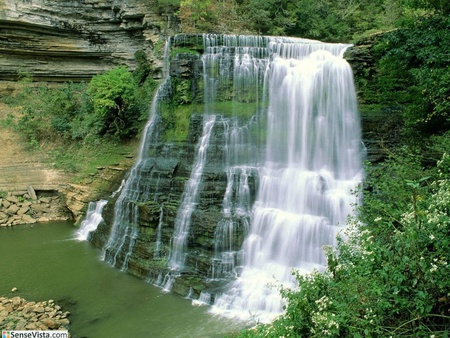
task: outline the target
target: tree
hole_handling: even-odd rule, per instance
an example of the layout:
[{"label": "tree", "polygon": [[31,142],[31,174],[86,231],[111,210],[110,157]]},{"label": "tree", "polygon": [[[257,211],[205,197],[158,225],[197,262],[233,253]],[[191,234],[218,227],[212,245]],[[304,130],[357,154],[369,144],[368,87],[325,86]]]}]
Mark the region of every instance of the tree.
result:
[{"label": "tree", "polygon": [[84,121],[93,132],[99,136],[110,135],[121,139],[130,137],[135,135],[138,129],[139,115],[136,108],[136,98],[137,84],[132,74],[126,68],[122,66],[93,77],[88,86],[87,93],[92,109],[91,113],[87,112],[87,116]]}]

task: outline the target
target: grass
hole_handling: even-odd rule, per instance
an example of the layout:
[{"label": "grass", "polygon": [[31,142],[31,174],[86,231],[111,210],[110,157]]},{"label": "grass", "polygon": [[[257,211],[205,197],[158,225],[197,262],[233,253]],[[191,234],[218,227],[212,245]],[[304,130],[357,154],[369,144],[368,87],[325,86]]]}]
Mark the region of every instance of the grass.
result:
[{"label": "grass", "polygon": [[137,151],[139,141],[136,139],[125,144],[121,144],[110,142],[99,142],[93,145],[81,145],[75,142],[69,146],[65,145],[58,145],[49,151],[49,158],[57,169],[60,169],[73,174],[73,183],[79,183],[91,175],[96,173],[99,167],[131,165],[134,160],[130,158],[126,158],[125,155],[134,155]]}]

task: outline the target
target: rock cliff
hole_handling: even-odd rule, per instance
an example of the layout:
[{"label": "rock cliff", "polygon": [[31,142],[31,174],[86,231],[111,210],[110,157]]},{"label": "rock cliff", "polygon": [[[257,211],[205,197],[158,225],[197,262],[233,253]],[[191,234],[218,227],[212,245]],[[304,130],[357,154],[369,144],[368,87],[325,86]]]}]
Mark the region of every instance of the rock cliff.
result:
[{"label": "rock cliff", "polygon": [[[195,103],[203,101],[203,79],[200,75],[202,65],[198,53],[201,42],[198,36],[178,36],[174,43],[173,58],[170,64],[170,103],[177,105],[177,99],[189,104],[179,105],[189,107],[184,112],[189,118],[188,122],[189,128],[184,138],[170,140],[174,127],[180,134],[178,119],[184,119],[176,113],[172,116],[163,112],[156,128],[161,132],[149,147],[150,157],[145,165],[137,169],[142,175],[134,189],[149,192],[145,200],[133,200],[131,209],[138,215],[137,228],[133,230],[134,235],[124,235],[124,241],[117,252],[106,250],[106,259],[123,270],[164,287],[169,284],[172,291],[185,297],[188,293],[197,298],[202,291],[214,292],[215,287],[227,279],[225,275],[215,278],[227,269],[216,247],[219,225],[226,222],[222,208],[224,204],[224,196],[227,189],[227,171],[225,167],[226,150],[224,138],[227,119],[221,116],[213,129],[208,150],[208,155],[203,175],[200,194],[191,218],[189,237],[187,241],[186,260],[186,268],[174,279],[170,281],[170,268],[167,264],[170,254],[176,220],[183,198],[184,188],[193,167],[195,147],[201,135],[204,116]],[[103,214],[104,220],[90,239],[96,246],[104,248],[107,243],[114,217],[117,216],[113,199],[105,208]],[[368,147],[368,159],[375,162],[384,156],[376,142],[380,136],[374,119],[367,120],[363,119],[363,125],[372,128],[364,131],[364,141]],[[368,46],[355,46],[346,56],[358,76],[362,69],[373,66]],[[232,250],[238,251],[243,241],[245,233],[245,220],[233,219],[237,231],[233,232],[235,246]],[[255,171],[248,174],[249,199],[254,200],[259,174]],[[183,47],[180,54],[176,55],[176,47]],[[185,53],[186,47],[191,49],[193,53]],[[237,188],[233,186],[233,194],[237,194]]]},{"label": "rock cliff", "polygon": [[151,59],[161,51],[167,36],[177,32],[177,22],[173,14],[160,13],[154,1],[134,0],[121,1],[109,0],[73,0],[68,1],[46,0],[0,0],[0,80],[16,80],[20,74],[30,74],[35,81],[75,81],[86,80],[94,75],[118,65],[125,65],[134,68],[134,53],[139,50],[144,50]]}]

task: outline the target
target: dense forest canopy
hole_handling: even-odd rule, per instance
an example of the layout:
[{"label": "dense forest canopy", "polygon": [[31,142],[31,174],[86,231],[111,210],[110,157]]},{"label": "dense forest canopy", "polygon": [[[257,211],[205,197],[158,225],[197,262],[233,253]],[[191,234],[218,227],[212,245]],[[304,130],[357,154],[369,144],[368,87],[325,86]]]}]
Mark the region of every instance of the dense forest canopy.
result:
[{"label": "dense forest canopy", "polygon": [[413,21],[420,16],[431,13],[440,13],[447,16],[450,12],[450,2],[446,0],[344,0],[340,1],[330,0],[224,0],[220,1],[208,0],[157,0],[160,10],[177,10],[179,16],[183,32],[246,33],[269,35],[285,35],[329,41],[350,42],[362,36],[378,31],[384,31],[395,28],[402,22]]}]

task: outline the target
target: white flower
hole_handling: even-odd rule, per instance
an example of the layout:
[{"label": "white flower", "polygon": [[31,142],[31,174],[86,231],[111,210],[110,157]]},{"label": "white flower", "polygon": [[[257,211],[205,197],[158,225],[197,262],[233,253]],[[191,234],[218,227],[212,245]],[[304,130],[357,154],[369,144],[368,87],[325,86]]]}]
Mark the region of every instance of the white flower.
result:
[{"label": "white flower", "polygon": [[432,240],[436,239],[434,238],[436,237],[432,234],[428,237]]},{"label": "white flower", "polygon": [[430,272],[433,272],[437,270],[437,265],[436,265],[432,263],[431,265],[432,267],[430,270]]}]

